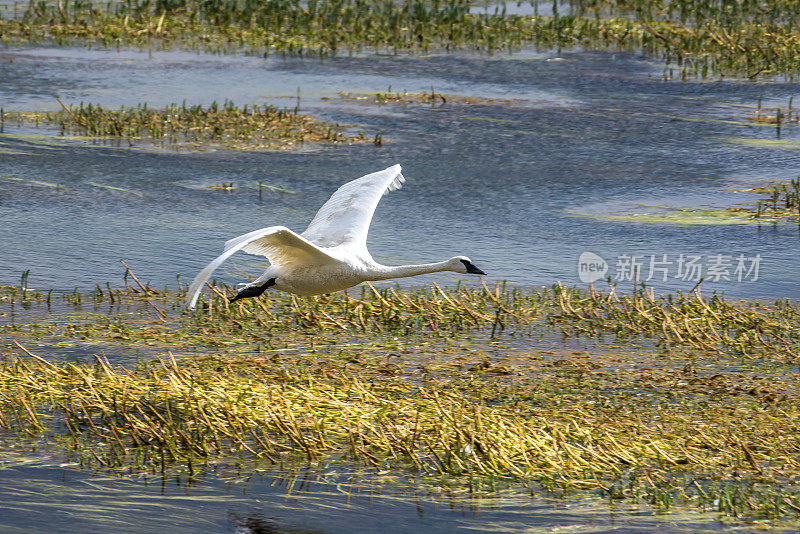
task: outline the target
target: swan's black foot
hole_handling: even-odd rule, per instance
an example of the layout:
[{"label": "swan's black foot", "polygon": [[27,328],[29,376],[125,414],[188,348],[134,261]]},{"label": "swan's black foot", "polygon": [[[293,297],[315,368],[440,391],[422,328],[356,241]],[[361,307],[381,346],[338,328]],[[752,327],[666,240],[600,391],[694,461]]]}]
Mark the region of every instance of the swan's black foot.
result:
[{"label": "swan's black foot", "polygon": [[254,285],[247,286],[240,290],[235,297],[229,300],[229,302],[233,302],[245,298],[259,297],[267,289],[275,284],[275,278],[272,278],[260,286]]}]

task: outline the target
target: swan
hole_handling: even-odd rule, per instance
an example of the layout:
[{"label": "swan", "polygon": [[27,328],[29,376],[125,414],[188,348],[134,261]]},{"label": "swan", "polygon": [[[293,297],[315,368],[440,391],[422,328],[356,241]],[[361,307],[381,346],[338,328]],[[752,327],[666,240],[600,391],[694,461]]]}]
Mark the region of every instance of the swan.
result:
[{"label": "swan", "polygon": [[366,281],[376,281],[446,271],[467,274],[485,275],[467,256],[458,256],[437,263],[397,266],[385,266],[374,261],[367,249],[366,241],[370,223],[378,203],[384,194],[400,188],[405,180],[398,164],[384,170],[372,173],[342,185],[319,210],[306,230],[300,235],[283,226],[272,226],[253,231],[226,241],[223,253],[206,266],[194,279],[187,292],[186,302],[189,309],[194,308],[201,290],[216,268],[237,251],[266,256],[271,264],[262,275],[250,283],[237,284],[237,295],[229,302],[259,296],[270,287],[297,295],[306,296],[329,293],[348,288]]}]

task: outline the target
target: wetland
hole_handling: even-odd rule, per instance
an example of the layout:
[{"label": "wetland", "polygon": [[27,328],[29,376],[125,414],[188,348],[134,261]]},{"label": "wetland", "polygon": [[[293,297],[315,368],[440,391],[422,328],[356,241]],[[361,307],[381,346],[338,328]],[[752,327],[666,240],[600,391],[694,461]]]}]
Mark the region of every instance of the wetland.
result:
[{"label": "wetland", "polygon": [[[676,529],[717,528],[736,521],[790,530],[800,512],[797,372],[799,344],[796,307],[786,302],[758,305],[699,294],[656,296],[646,289],[634,296],[556,287],[530,291],[497,288],[406,290],[368,288],[359,293],[305,298],[274,296],[264,300],[226,305],[234,290],[218,285],[193,314],[183,313],[183,294],[140,287],[57,297],[4,287],[2,336],[8,343],[0,370],[0,428],[8,454],[3,468],[13,472],[51,457],[62,458],[59,466],[105,480],[120,478],[119,498],[146,481],[165,494],[165,484],[185,487],[187,507],[222,479],[261,492],[274,485],[331,486],[331,478],[383,499],[387,493],[408,504],[422,491],[426,502],[449,502],[451,507],[489,508],[489,517],[454,525],[440,517],[431,527],[454,531],[469,525],[513,531],[543,530],[550,521],[572,523],[565,510],[539,522],[505,509],[510,499],[525,510],[541,500],[586,506],[596,515],[601,501],[652,510],[658,515],[642,522],[642,529],[673,521]],[[53,507],[54,494],[32,497],[15,484],[15,507]],[[84,520],[101,524],[105,519],[87,506]],[[332,499],[321,489],[305,489],[314,498]],[[318,509],[307,516],[317,522],[326,514]],[[160,518],[134,527],[158,528]],[[387,520],[379,503],[375,520]],[[207,521],[225,521],[216,511]]]},{"label": "wetland", "polygon": [[[357,532],[392,531],[608,532],[796,531],[800,520],[800,446],[798,272],[800,141],[796,112],[797,12],[794,2],[601,2],[477,4],[459,1],[172,2],[0,2],[0,413],[0,531]],[[300,230],[342,182],[395,163],[402,163],[407,184],[381,201],[369,236],[377,260],[400,265],[466,253],[489,274],[481,283],[447,274],[353,288],[344,293],[304,298],[267,292],[261,299],[228,303],[232,284],[255,277],[265,262],[242,254],[220,271],[194,312],[183,309],[185,286],[230,237],[274,223]],[[588,260],[604,274],[586,279]]]}]

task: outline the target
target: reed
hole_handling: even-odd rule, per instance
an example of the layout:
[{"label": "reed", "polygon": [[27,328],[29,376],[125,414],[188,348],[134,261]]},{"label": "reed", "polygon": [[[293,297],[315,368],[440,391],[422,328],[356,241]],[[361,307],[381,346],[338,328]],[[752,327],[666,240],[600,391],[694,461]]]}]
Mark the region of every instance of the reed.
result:
[{"label": "reed", "polygon": [[790,220],[800,222],[800,177],[787,182],[783,181],[772,182],[765,186],[747,190],[752,192],[764,195],[753,204],[740,208],[731,208],[737,211],[748,213],[751,219],[773,223],[783,220]]}]

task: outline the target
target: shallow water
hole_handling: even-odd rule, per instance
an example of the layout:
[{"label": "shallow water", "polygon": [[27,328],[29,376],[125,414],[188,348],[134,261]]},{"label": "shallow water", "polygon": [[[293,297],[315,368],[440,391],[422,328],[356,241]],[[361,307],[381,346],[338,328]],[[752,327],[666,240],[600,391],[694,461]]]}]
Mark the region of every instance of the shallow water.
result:
[{"label": "shallow water", "polygon": [[[399,477],[361,471],[311,468],[288,471],[269,469],[237,473],[233,467],[214,469],[190,483],[185,476],[122,478],[101,472],[86,472],[69,465],[55,466],[20,460],[2,469],[4,483],[0,487],[4,511],[0,524],[2,532],[163,532],[165,528],[172,532],[299,533],[435,532],[564,532],[587,533],[616,532],[711,532],[726,527],[722,519],[709,512],[658,514],[645,505],[619,504],[610,507],[604,500],[590,496],[572,496],[559,499],[537,490],[524,492],[509,489],[470,495],[464,491],[426,490]],[[758,528],[758,521],[749,528]]]},{"label": "shallow water", "polygon": [[[206,104],[227,98],[241,105],[255,101],[294,107],[300,90],[300,111],[355,126],[369,136],[382,131],[386,144],[309,149],[293,152],[210,151],[177,154],[164,150],[90,145],[22,135],[43,135],[45,130],[6,128],[0,139],[0,216],[5,227],[0,237],[0,283],[18,283],[21,272],[30,268],[30,287],[66,290],[120,282],[123,257],[138,275],[158,287],[174,283],[176,272],[188,279],[219,252],[226,239],[258,227],[282,223],[300,232],[320,205],[343,182],[397,162],[403,164],[407,187],[381,201],[368,240],[375,258],[388,263],[425,262],[464,253],[494,278],[524,285],[579,283],[577,257],[587,249],[603,257],[623,288],[633,284],[617,266],[620,255],[640,256],[639,278],[661,289],[690,289],[698,276],[678,276],[677,256],[695,254],[707,265],[715,255],[732,256],[728,280],[703,282],[703,288],[745,297],[799,297],[794,277],[800,265],[797,226],[663,225],[603,220],[604,214],[647,212],[647,206],[723,207],[757,198],[752,194],[729,191],[800,174],[797,149],[742,146],[737,140],[775,140],[775,127],[749,125],[745,119],[763,93],[765,106],[787,104],[796,84],[732,81],[662,82],[662,68],[641,58],[622,54],[556,53],[478,56],[375,57],[366,55],[319,60],[218,56],[171,52],[17,48],[4,51],[0,63],[0,105],[7,110],[58,110],[57,96],[67,103],[95,102],[110,106],[182,102]],[[420,91],[525,100],[514,105],[372,106],[339,99],[338,91],[371,92],[389,89]],[[736,256],[760,257],[759,270],[737,281]],[[291,194],[257,193],[258,180],[295,191]],[[668,254],[667,282],[662,271],[650,272],[651,254],[658,261]],[[235,182],[234,193],[197,189],[220,182]],[[258,259],[240,255],[238,262],[248,272],[257,272]],[[455,283],[457,276],[442,274],[413,281]],[[796,140],[797,128],[784,127],[780,138]],[[230,282],[247,277],[229,267]]]}]

